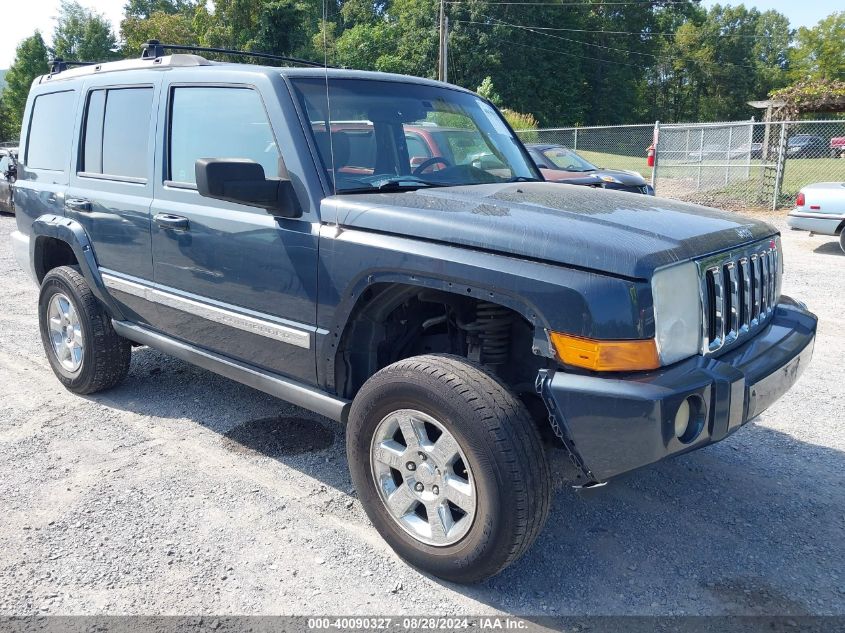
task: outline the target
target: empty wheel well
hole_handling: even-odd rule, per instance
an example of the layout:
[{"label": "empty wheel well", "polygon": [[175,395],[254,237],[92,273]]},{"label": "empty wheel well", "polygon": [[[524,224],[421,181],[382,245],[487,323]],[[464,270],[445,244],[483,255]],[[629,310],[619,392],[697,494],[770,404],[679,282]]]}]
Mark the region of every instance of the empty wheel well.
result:
[{"label": "empty wheel well", "polygon": [[57,267],[67,265],[78,265],[77,259],[72,249],[69,244],[61,240],[55,238],[42,236],[37,238],[34,255],[34,267],[39,284],[50,270]]},{"label": "empty wheel well", "polygon": [[335,359],[335,386],[339,395],[352,399],[368,378],[384,367],[402,359],[429,353],[450,353],[478,362],[494,372],[524,399],[534,396],[534,382],[538,369],[550,366],[551,361],[532,352],[534,333],[532,324],[517,312],[507,307],[454,293],[400,284],[375,284],[363,294],[341,337]]}]

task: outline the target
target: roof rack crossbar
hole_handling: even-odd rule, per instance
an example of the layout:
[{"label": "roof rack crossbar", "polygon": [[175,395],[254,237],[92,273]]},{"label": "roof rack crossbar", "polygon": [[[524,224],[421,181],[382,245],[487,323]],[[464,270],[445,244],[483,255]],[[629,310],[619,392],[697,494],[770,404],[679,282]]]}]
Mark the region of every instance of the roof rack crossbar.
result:
[{"label": "roof rack crossbar", "polygon": [[323,68],[325,64],[295,57],[275,55],[266,53],[236,50],[223,48],[182,45],[177,45],[163,44],[157,40],[150,40],[143,45],[142,52],[142,59],[153,59],[164,56],[166,50],[181,51],[197,53],[214,53],[237,56],[244,56],[277,61],[281,61],[314,67]]},{"label": "roof rack crossbar", "polygon": [[50,74],[56,74],[65,71],[72,66],[82,66],[95,65],[101,62],[78,61],[72,60],[65,60],[62,58],[55,58],[49,61],[49,70]]}]

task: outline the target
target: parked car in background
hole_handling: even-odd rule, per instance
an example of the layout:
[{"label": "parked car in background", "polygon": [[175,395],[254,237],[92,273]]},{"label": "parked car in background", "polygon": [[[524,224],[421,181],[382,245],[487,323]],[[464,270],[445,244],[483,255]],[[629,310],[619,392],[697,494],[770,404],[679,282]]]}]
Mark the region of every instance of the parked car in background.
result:
[{"label": "parked car in background", "polygon": [[526,144],[529,154],[547,181],[558,182],[645,194],[654,196],[654,188],[638,173],[633,171],[606,169],[594,165],[569,148],[554,144]]},{"label": "parked car in background", "polygon": [[835,137],[831,138],[830,143],[830,154],[832,158],[845,158],[845,136],[840,137]]},{"label": "parked car in background", "polygon": [[828,145],[822,137],[805,134],[800,134],[788,138],[786,154],[787,158],[825,158],[828,154]]},{"label": "parked car in background", "polygon": [[17,148],[4,148],[0,150],[0,212],[14,214],[13,186],[17,177],[17,160],[18,152]]},{"label": "parked car in background", "polygon": [[712,161],[733,161],[745,159],[749,159],[756,160],[762,158],[762,143],[745,143],[731,149],[727,143],[711,143],[706,145],[702,148],[689,152],[687,156],[688,160],[693,162]]},{"label": "parked car in background", "polygon": [[839,245],[845,253],[845,205],[845,182],[822,182],[809,185],[801,189],[797,197],[795,207],[789,214],[787,220],[788,225],[793,229],[809,231],[813,234],[839,236]]}]

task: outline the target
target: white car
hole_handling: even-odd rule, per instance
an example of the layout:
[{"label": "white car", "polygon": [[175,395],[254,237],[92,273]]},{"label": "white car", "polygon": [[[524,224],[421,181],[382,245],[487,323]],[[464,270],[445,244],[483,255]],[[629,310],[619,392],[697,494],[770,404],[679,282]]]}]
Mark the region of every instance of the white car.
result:
[{"label": "white car", "polygon": [[845,251],[845,208],[845,182],[823,182],[809,185],[801,189],[796,200],[796,206],[788,215],[787,223],[792,229],[806,230],[817,234],[839,236],[840,247]]}]

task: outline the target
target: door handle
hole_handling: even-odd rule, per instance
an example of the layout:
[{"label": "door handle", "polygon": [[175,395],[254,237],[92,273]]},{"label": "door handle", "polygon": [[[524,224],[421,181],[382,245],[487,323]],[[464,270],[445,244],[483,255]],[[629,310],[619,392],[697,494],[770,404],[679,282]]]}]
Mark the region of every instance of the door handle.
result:
[{"label": "door handle", "polygon": [[154,222],[160,227],[166,230],[188,231],[189,227],[189,222],[187,218],[180,216],[163,213],[155,215],[153,218]]},{"label": "door handle", "polygon": [[70,198],[65,201],[65,206],[70,210],[81,212],[90,212],[92,209],[92,205],[90,201],[86,199],[78,198]]}]

